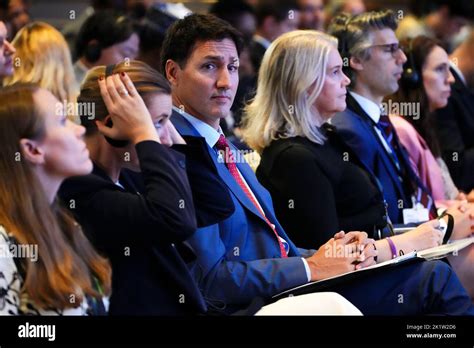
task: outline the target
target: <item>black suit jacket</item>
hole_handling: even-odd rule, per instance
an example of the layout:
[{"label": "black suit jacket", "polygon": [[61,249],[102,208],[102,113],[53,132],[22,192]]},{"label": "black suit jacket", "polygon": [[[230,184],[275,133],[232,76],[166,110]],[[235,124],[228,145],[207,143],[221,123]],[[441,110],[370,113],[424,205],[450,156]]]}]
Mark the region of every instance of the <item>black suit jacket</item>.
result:
[{"label": "black suit jacket", "polygon": [[318,248],[329,240],[340,230],[359,230],[368,232],[370,237],[375,237],[374,230],[385,227],[387,223],[383,195],[374,177],[367,172],[352,151],[342,141],[331,126],[326,126],[327,141],[322,145],[314,143],[306,138],[298,137],[273,141],[262,153],[261,161],[256,173],[259,180],[271,193],[277,217],[294,243],[305,248]]},{"label": "black suit jacket", "polygon": [[[187,178],[185,156],[152,141],[145,141],[136,145],[141,171],[141,176],[123,171],[120,180],[122,188],[112,182],[105,172],[95,165],[93,173],[86,176],[71,178],[64,182],[60,190],[60,196],[82,226],[86,234],[100,252],[110,259],[112,267],[112,293],[109,313],[113,315],[178,315],[202,313],[207,309],[201,294],[190,274],[183,258],[178,249],[188,250],[187,257],[193,256],[189,249],[182,247],[182,242],[192,235],[197,227],[194,204],[190,186]],[[221,201],[215,199],[210,205],[221,205],[214,214],[209,213],[200,217],[201,223],[214,223],[234,212],[225,196],[217,196],[225,198]],[[202,189],[210,189],[204,182]]]},{"label": "black suit jacket", "polygon": [[257,41],[253,40],[252,41],[250,45],[250,57],[256,73],[258,74],[259,69],[261,64],[261,62],[266,51],[266,47]]},{"label": "black suit jacket", "polygon": [[474,188],[474,95],[463,82],[454,69],[450,69],[455,78],[455,82],[452,86],[452,94],[448,100],[448,105],[444,108],[436,111],[435,116],[437,127],[437,132],[443,153],[443,157],[449,168],[452,177],[458,188],[468,192]]}]

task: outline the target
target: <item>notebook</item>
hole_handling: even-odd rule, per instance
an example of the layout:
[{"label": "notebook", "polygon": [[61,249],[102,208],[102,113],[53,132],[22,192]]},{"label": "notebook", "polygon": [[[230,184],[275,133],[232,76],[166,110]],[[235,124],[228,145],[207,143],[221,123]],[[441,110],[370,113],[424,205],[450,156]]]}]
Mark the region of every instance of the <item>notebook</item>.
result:
[{"label": "notebook", "polygon": [[443,245],[421,251],[414,251],[390,260],[376,264],[372,266],[346,273],[322,280],[311,282],[282,292],[272,297],[273,300],[277,300],[289,296],[295,296],[324,290],[334,285],[354,279],[361,278],[397,265],[408,262],[413,262],[425,260],[431,260],[440,259],[456,253],[461,250],[474,243],[474,236],[472,236],[467,238],[453,241]]}]

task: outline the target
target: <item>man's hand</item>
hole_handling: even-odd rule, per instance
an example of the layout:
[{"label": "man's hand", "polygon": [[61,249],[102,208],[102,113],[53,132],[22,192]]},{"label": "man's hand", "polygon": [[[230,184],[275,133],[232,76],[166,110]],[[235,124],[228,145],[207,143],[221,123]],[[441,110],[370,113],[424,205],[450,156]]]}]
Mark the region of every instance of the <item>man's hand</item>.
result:
[{"label": "man's hand", "polygon": [[373,258],[377,255],[377,251],[370,245],[375,242],[371,239],[367,239],[367,233],[354,231],[347,233],[341,232],[338,233],[325,244],[314,254],[310,257],[306,259],[311,270],[311,280],[313,281],[327,278],[352,271],[375,263]]}]

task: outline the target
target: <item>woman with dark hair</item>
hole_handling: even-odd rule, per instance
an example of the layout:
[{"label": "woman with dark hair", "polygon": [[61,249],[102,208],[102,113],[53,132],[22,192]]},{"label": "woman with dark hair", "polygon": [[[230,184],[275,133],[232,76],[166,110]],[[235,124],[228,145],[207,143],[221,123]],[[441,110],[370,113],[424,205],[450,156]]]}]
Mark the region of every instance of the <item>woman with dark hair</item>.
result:
[{"label": "woman with dark hair", "polygon": [[[110,259],[113,271],[110,313],[130,315],[182,315],[206,312],[206,306],[199,290],[189,272],[185,262],[195,256],[182,242],[192,235],[198,226],[216,223],[233,213],[233,206],[222,188],[221,199],[210,200],[207,193],[211,188],[219,190],[224,184],[212,177],[199,156],[208,156],[205,143],[185,143],[169,120],[172,106],[170,86],[163,76],[143,62],[132,61],[106,67],[102,66],[92,69],[83,82],[78,100],[81,105],[94,105],[94,119],[84,116],[81,120],[87,128],[86,140],[94,165],[93,174],[67,180],[61,189],[61,196],[71,209],[96,247]],[[212,164],[210,157],[207,163]]]},{"label": "woman with dark hair", "polygon": [[7,315],[27,314],[40,315],[90,315],[107,314],[108,300],[104,297],[110,294],[110,267],[107,261],[96,253],[79,226],[66,210],[59,205],[56,196],[59,186],[68,177],[88,174],[92,169],[89,153],[83,140],[84,128],[69,121],[63,111],[59,114],[57,107],[59,101],[48,91],[32,85],[15,85],[0,90],[0,144],[2,151],[0,158],[0,250],[9,252],[0,256],[0,314]]},{"label": "woman with dark hair", "polygon": [[[390,118],[396,130],[401,142],[408,151],[413,168],[418,174],[424,185],[430,189],[434,198],[439,205],[446,205],[448,200],[465,200],[467,196],[458,190],[450,176],[448,168],[441,156],[440,145],[436,133],[434,111],[447,105],[451,90],[451,84],[455,82],[450,70],[449,56],[437,40],[424,36],[419,36],[413,39],[405,39],[400,43],[406,48],[408,60],[405,64],[399,90],[394,95],[387,97],[388,101],[399,103],[408,103],[420,106],[418,115],[391,115]],[[406,72],[410,69],[410,74]]]},{"label": "woman with dark hair", "polygon": [[[390,119],[395,128],[401,143],[407,149],[412,166],[423,182],[431,191],[438,206],[451,206],[455,201],[465,201],[467,197],[471,200],[474,194],[471,190],[468,196],[457,189],[451,177],[447,166],[441,156],[440,144],[435,133],[436,129],[434,111],[447,105],[454,78],[450,71],[449,57],[438,41],[425,36],[419,36],[413,39],[402,41],[403,47],[407,48],[407,62],[404,67],[405,74],[401,81],[400,88],[389,100],[399,103],[420,103],[419,115],[390,115]],[[453,256],[448,258],[471,297],[474,298],[474,273],[471,266],[474,261],[474,247],[470,246],[460,252],[460,256]],[[455,239],[472,236],[472,229],[466,229],[464,233],[454,236]],[[468,206],[470,219],[474,220],[474,206],[471,202]],[[407,69],[411,69],[411,74],[406,75]]]}]

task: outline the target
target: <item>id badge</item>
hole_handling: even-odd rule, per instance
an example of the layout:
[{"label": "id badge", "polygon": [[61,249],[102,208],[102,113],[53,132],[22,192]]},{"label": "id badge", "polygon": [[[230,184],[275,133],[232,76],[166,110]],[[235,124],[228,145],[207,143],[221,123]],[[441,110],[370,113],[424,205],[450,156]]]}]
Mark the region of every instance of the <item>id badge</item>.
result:
[{"label": "id badge", "polygon": [[420,223],[425,222],[429,220],[429,210],[419,203],[417,203],[414,208],[409,208],[403,209],[403,216],[404,224],[415,223]]}]

